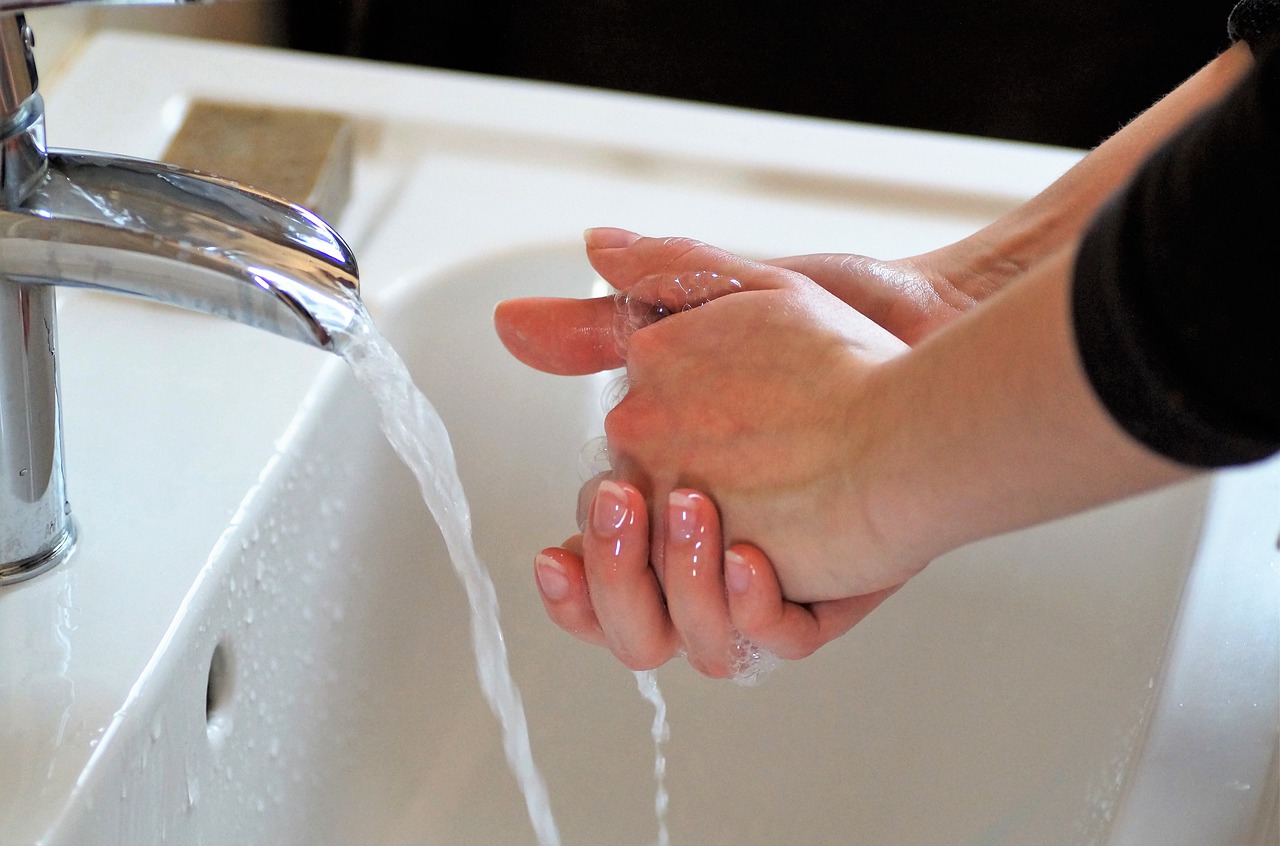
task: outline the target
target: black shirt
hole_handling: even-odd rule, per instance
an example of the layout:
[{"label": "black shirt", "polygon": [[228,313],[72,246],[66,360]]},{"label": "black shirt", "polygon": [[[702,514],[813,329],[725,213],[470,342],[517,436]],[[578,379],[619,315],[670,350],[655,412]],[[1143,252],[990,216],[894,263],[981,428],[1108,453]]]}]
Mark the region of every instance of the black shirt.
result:
[{"label": "black shirt", "polygon": [[1093,388],[1117,422],[1137,439],[1162,454],[1188,465],[1214,467],[1252,462],[1280,451],[1280,190],[1280,50],[1272,48],[1280,18],[1280,0],[1245,0],[1234,11],[1228,28],[1234,38],[1247,40],[1258,59],[1256,67],[1225,99],[1198,117],[1150,157],[1133,179],[1100,210],[1084,236],[1073,276],[1073,313],[1078,351]]}]

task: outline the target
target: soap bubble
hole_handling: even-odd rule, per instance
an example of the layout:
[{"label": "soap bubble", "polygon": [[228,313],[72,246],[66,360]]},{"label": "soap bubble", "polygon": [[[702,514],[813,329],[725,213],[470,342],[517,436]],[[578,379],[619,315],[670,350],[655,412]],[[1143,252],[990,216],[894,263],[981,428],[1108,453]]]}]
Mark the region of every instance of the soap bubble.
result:
[{"label": "soap bubble", "polygon": [[607,440],[603,435],[587,441],[579,454],[579,473],[581,480],[585,482],[610,471],[611,467]]},{"label": "soap bubble", "polygon": [[645,277],[625,292],[619,291],[614,296],[616,307],[614,326],[615,347],[620,357],[625,358],[631,336],[637,331],[674,314],[690,311],[724,295],[741,291],[743,286],[735,279],[710,271],[694,271],[675,274],[665,273]]},{"label": "soap bubble", "polygon": [[735,658],[733,665],[733,681],[741,686],[750,687],[760,684],[780,664],[780,659],[770,651],[753,643],[740,634],[735,632],[735,640],[733,647]]},{"label": "soap bubble", "polygon": [[620,403],[628,391],[630,384],[625,372],[607,382],[602,392],[601,399],[602,410],[607,414]]}]

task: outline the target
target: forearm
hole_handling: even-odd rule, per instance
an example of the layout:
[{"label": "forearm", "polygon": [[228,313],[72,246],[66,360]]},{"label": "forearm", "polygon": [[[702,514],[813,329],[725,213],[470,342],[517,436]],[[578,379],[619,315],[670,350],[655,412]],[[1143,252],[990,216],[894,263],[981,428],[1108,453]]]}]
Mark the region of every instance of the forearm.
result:
[{"label": "forearm", "polygon": [[856,473],[868,492],[869,519],[883,544],[895,554],[925,561],[973,540],[1036,524],[1184,478],[1191,472],[1142,447],[1115,424],[1093,394],[1076,355],[1070,312],[1071,249],[1064,249],[1038,265],[1034,271],[973,312],[882,368],[871,400],[878,418]]},{"label": "forearm", "polygon": [[1248,44],[1238,42],[1116,133],[1081,160],[1038,195],[972,235],[921,257],[921,261],[973,299],[979,300],[1046,257],[1074,241],[1104,201],[1127,180],[1151,152],[1206,107],[1217,101],[1235,85],[1254,64]]}]

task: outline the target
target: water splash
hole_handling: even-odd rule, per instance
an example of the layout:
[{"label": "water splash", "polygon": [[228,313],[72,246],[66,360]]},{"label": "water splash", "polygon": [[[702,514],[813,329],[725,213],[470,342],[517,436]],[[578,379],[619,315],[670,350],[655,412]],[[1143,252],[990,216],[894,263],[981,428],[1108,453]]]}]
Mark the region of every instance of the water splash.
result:
[{"label": "water splash", "polygon": [[362,310],[362,318],[337,348],[360,383],[368,390],[380,409],[382,429],[395,451],[416,476],[423,498],[440,527],[455,570],[466,591],[472,615],[472,637],[481,689],[503,729],[504,749],[509,766],[523,793],[531,822],[541,846],[558,846],[561,840],[551,812],[546,785],[533,759],[522,699],[510,673],[506,646],[500,625],[497,595],[490,575],[477,556],[472,538],[470,509],[463,490],[449,436],[441,418],[426,397],[416,387],[403,361]]}]

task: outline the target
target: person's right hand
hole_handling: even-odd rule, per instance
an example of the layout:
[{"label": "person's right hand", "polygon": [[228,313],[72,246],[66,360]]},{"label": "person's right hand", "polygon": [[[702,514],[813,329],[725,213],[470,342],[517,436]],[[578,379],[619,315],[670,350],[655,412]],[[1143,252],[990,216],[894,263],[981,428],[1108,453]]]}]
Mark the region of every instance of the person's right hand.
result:
[{"label": "person's right hand", "polygon": [[623,482],[602,479],[586,509],[582,532],[557,547],[546,548],[535,558],[535,576],[548,616],[561,628],[584,642],[606,648],[630,670],[651,669],[680,654],[701,674],[714,678],[744,678],[758,669],[757,648],[786,661],[801,659],[848,631],[894,592],[892,588],[860,596],[802,604],[786,601],[771,562],[754,545],[739,543],[725,549],[716,507],[704,493],[688,490],[674,491],[666,504],[666,536],[655,540],[663,546],[661,578],[652,564],[649,518],[645,498],[637,488]]},{"label": "person's right hand", "polygon": [[880,367],[908,349],[902,341],[801,274],[749,260],[687,238],[646,238],[619,230],[596,230],[588,240],[588,256],[596,270],[635,305],[661,305],[674,316],[637,330],[622,350],[613,343],[613,303],[529,299],[504,302],[494,314],[500,335],[510,351],[532,367],[559,373],[585,373],[627,359],[628,394],[606,419],[614,478],[634,484],[650,502],[651,527],[659,541],[651,549],[660,579],[667,494],[678,488],[699,489],[714,499],[729,540],[748,540],[770,557],[788,600],[803,602],[846,598],[898,586],[927,563],[911,538],[883,538],[874,530],[860,455],[879,437]]},{"label": "person's right hand", "polygon": [[[584,490],[579,516],[585,532],[539,554],[537,569],[542,596],[553,621],[582,640],[609,648],[627,667],[648,669],[682,653],[704,675],[731,676],[739,648],[738,634],[784,658],[800,658],[847,630],[893,592],[893,587],[843,599],[799,604],[785,600],[773,563],[755,547],[741,544],[729,551],[720,546],[720,526],[715,504],[699,492],[681,491],[694,504],[693,519],[700,537],[717,539],[714,544],[701,543],[696,556],[664,533],[651,537],[644,494],[626,483],[612,484],[613,512],[630,515],[623,521],[593,519],[604,511],[593,481]],[[914,343],[962,314],[978,302],[944,278],[937,255],[887,261],[846,254],[819,254],[777,259],[764,264],[812,275],[823,288],[903,341]],[[615,335],[617,302],[610,296],[593,300],[550,300],[505,304],[495,316],[505,343],[530,364],[555,373],[576,374],[617,367],[623,363]],[[665,566],[650,563],[675,558],[673,583],[665,590]],[[630,276],[625,257],[621,266],[605,269],[612,281]],[[712,250],[709,267],[731,257]],[[693,251],[707,256],[707,247],[700,245]],[[671,506],[654,504],[664,512]]]}]

